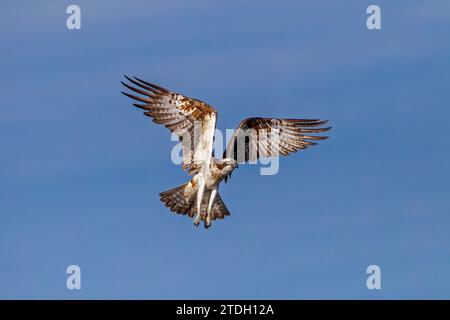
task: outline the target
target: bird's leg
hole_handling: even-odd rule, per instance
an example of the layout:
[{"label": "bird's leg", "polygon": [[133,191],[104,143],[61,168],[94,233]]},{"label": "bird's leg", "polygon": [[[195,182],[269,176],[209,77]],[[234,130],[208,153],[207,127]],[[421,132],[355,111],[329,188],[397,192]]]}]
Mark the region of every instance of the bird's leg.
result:
[{"label": "bird's leg", "polygon": [[205,222],[205,228],[209,228],[211,225],[211,215],[210,215],[213,204],[217,194],[217,186],[216,186],[212,189],[211,193],[208,206],[207,209],[207,214]]},{"label": "bird's leg", "polygon": [[202,174],[199,174],[198,177],[198,182],[199,184],[197,194],[197,213],[194,219],[194,225],[197,226],[199,225],[201,217],[201,205],[203,197],[205,186],[205,180]]}]

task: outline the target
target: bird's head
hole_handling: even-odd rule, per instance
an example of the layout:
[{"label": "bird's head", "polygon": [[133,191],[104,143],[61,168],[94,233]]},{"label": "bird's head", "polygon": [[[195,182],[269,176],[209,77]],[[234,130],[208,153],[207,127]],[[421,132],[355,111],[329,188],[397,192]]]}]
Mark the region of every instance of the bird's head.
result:
[{"label": "bird's head", "polygon": [[223,160],[226,165],[227,166],[232,167],[230,168],[234,169],[239,167],[238,163],[235,159],[231,158],[227,158],[223,159]]},{"label": "bird's head", "polygon": [[226,158],[220,160],[223,166],[222,170],[222,174],[224,177],[225,182],[227,182],[231,177],[231,175],[234,169],[239,167],[238,162],[232,158]]}]

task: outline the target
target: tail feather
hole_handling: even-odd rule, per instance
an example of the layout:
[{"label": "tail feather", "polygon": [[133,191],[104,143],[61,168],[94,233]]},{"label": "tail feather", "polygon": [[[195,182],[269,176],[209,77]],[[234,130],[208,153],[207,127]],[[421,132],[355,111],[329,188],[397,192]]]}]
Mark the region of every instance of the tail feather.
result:
[{"label": "tail feather", "polygon": [[[224,217],[231,215],[219,194],[217,193],[215,200],[211,209],[211,220],[222,219],[226,218]],[[204,201],[202,201],[201,208],[201,220],[206,220],[207,203],[209,199],[210,192],[208,192],[206,197],[204,197]],[[197,208],[195,201],[193,201],[189,209],[188,216],[193,217],[196,213]]]},{"label": "tail feather", "polygon": [[230,215],[230,213],[222,199],[218,193],[217,193],[211,212],[211,216],[212,220],[215,220],[216,218],[220,219],[224,219],[225,217]]},{"label": "tail feather", "polygon": [[185,194],[185,190],[187,183],[160,193],[160,199],[170,210],[179,214],[187,214],[187,212],[190,207],[192,201],[186,201]]},{"label": "tail feather", "polygon": [[[160,200],[172,211],[178,214],[188,215],[190,217],[194,217],[196,213],[197,209],[195,198],[195,193],[189,185],[189,182],[182,185],[165,191],[160,193]],[[219,193],[217,193],[216,197],[211,210],[211,220],[223,219],[230,214]],[[201,213],[200,215],[202,220],[206,220],[207,205],[212,191],[205,192],[201,206]]]}]

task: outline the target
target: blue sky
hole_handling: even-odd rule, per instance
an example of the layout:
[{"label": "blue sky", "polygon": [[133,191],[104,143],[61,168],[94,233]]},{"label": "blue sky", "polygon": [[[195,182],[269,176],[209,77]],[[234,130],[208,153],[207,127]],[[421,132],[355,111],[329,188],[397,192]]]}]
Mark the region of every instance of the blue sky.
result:
[{"label": "blue sky", "polygon": [[[351,298],[450,298],[450,136],[447,131],[450,124],[450,3],[446,1],[229,1],[212,4],[206,1],[138,1],[130,3],[111,1],[2,1],[0,25],[1,46],[0,147],[0,298],[24,298],[99,299],[103,298],[170,299],[262,298],[266,299]],[[169,160],[173,143],[167,130],[150,122],[120,94],[122,74],[135,75],[213,104],[219,111],[218,129],[233,128],[246,116],[329,119],[333,127],[328,142],[281,160],[279,174],[260,177],[258,166],[241,166],[220,192],[233,216],[214,224],[211,230],[195,229],[189,219],[172,214],[161,204],[157,193],[185,182],[189,177]],[[382,31],[369,31],[366,27],[366,7],[373,2],[382,8]],[[82,11],[82,30],[70,31],[65,27],[67,5],[78,4]],[[67,291],[65,268],[74,263],[82,269],[82,290]],[[382,267],[382,290],[366,289],[366,268],[373,263]]]}]

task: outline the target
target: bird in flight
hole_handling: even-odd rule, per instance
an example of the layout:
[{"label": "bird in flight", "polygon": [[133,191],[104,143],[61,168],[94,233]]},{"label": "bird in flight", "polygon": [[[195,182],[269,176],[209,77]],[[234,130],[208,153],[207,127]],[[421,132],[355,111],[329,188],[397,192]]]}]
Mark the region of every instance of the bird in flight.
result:
[{"label": "bird in flight", "polygon": [[144,114],[152,118],[155,123],[163,125],[179,137],[182,148],[182,166],[192,177],[190,181],[182,185],[160,193],[160,199],[171,211],[194,218],[194,225],[198,226],[203,220],[205,228],[210,228],[212,220],[223,219],[230,214],[218,191],[220,183],[228,179],[239,164],[255,162],[261,157],[276,157],[280,155],[286,155],[317,144],[313,141],[328,139],[327,136],[310,135],[313,133],[320,133],[328,131],[331,127],[323,126],[329,121],[314,119],[285,119],[253,117],[241,121],[228,143],[221,159],[214,157],[213,146],[217,115],[216,109],[206,103],[169,90],[138,78],[125,76],[129,83],[120,82],[133,93],[121,91],[122,93],[138,102],[132,105],[145,110]]}]

